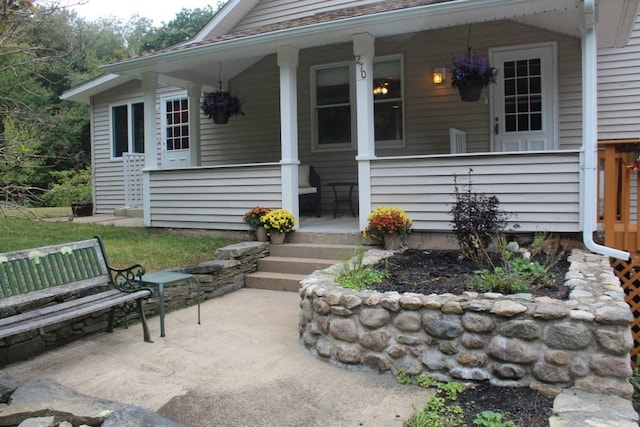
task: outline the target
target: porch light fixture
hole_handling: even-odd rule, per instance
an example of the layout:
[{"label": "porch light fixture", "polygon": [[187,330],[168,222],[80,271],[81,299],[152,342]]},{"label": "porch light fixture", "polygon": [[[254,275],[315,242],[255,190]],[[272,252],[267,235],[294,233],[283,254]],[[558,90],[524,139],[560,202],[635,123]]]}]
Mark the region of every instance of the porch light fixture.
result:
[{"label": "porch light fixture", "polygon": [[388,93],[389,89],[388,90],[389,83],[387,82],[383,82],[381,83],[373,89],[374,96],[375,95],[385,95]]},{"label": "porch light fixture", "polygon": [[446,69],[444,68],[434,68],[433,75],[433,83],[436,84],[441,84],[445,81],[446,77]]}]

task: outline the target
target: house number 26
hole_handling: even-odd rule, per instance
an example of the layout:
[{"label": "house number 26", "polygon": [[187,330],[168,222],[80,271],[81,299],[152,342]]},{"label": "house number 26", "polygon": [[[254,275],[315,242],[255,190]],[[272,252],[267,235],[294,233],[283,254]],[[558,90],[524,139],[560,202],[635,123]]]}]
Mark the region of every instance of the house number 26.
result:
[{"label": "house number 26", "polygon": [[364,67],[366,65],[361,61],[361,57],[362,56],[358,55],[356,57],[356,64],[359,66],[360,76],[361,79],[365,79],[367,75],[367,73]]}]

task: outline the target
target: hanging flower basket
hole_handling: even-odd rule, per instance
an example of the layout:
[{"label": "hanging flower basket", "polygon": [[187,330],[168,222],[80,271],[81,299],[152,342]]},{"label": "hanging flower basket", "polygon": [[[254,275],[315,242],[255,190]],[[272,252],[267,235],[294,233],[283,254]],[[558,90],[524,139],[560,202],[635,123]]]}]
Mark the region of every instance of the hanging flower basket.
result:
[{"label": "hanging flower basket", "polygon": [[242,106],[241,102],[237,97],[230,94],[229,91],[220,91],[205,93],[201,105],[201,109],[205,115],[217,124],[226,124],[230,116],[237,115],[245,115],[241,108]]},{"label": "hanging flower basket", "polygon": [[475,83],[472,82],[459,85],[458,88],[461,100],[467,102],[475,102],[479,100],[484,86],[480,83]]},{"label": "hanging flower basket", "polygon": [[478,101],[483,88],[497,81],[497,69],[492,67],[487,57],[481,54],[473,53],[470,52],[459,54],[453,57],[451,66],[452,88],[458,88],[461,99],[466,102],[471,102]]},{"label": "hanging flower basket", "polygon": [[215,124],[227,124],[229,119],[229,115],[226,110],[218,108],[219,109],[214,109],[213,113],[212,114],[212,119]]}]

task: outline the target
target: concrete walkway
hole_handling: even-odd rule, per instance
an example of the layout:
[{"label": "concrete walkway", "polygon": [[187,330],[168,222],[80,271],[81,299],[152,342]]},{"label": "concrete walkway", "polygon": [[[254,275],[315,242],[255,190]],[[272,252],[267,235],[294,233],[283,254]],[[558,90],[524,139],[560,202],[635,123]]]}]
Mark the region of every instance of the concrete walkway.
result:
[{"label": "concrete walkway", "polygon": [[299,296],[295,293],[249,289],[243,289],[202,304],[202,323],[198,326],[196,308],[192,307],[167,314],[166,322],[166,338],[159,338],[158,317],[151,317],[150,324],[154,344],[141,341],[139,324],[131,325],[128,330],[118,329],[112,334],[100,333],[39,356],[32,360],[11,365],[6,370],[20,380],[51,378],[81,393],[149,408],[167,418],[190,426],[399,426],[411,416],[412,406],[423,407],[429,392],[422,388],[398,384],[393,376],[336,367],[315,358],[301,344],[298,337]]}]

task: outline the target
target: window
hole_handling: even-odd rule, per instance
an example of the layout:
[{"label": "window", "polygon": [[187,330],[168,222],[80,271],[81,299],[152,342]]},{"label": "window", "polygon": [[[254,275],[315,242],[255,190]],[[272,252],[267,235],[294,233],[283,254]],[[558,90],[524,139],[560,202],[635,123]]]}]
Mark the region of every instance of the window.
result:
[{"label": "window", "polygon": [[346,64],[314,69],[313,75],[315,82],[314,99],[314,126],[315,130],[314,149],[321,150],[348,149],[352,147],[352,122],[350,65]]},{"label": "window", "polygon": [[112,158],[121,158],[124,152],[144,153],[144,103],[132,103],[112,107],[111,112],[112,136]]},{"label": "window", "polygon": [[373,67],[374,120],[374,128],[376,145],[381,147],[400,146],[403,142],[403,106],[402,69],[400,57],[393,57],[384,59],[374,60]]},{"label": "window", "polygon": [[188,150],[190,145],[189,136],[189,103],[187,97],[175,99],[168,99],[164,100],[165,114],[165,134],[166,150],[170,151],[175,150]]},{"label": "window", "polygon": [[[355,122],[353,115],[355,110],[355,98],[352,90],[354,78],[350,64],[333,64],[312,69],[313,151],[327,151],[353,149]],[[403,107],[402,62],[400,55],[375,59],[373,65],[374,128],[376,145],[380,147],[395,147],[403,145]]]}]

